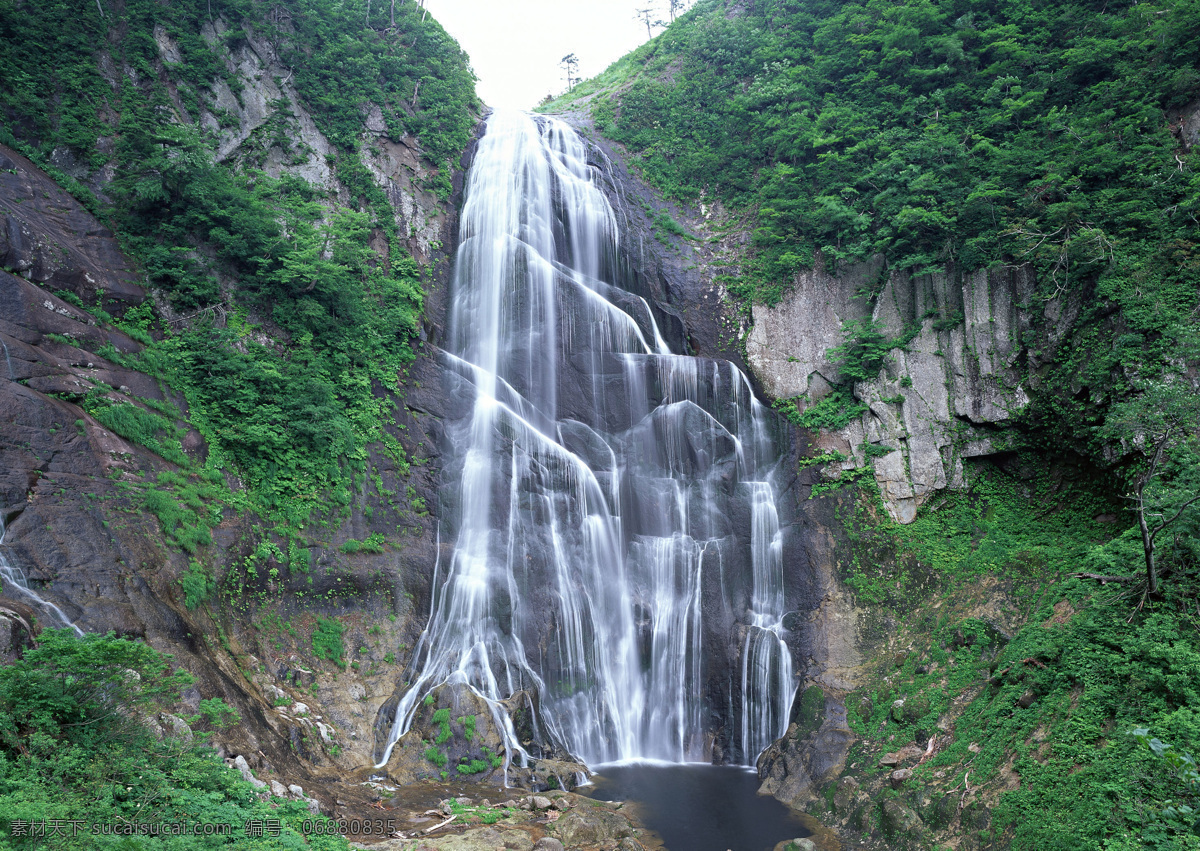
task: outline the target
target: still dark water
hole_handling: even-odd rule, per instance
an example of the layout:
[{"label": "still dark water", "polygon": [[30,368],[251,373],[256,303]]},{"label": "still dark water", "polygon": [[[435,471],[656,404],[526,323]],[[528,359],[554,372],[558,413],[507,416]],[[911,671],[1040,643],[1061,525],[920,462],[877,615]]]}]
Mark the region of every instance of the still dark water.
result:
[{"label": "still dark water", "polygon": [[645,824],[662,838],[668,851],[771,851],[779,841],[809,836],[810,832],[790,810],[776,799],[756,794],[759,783],[756,773],[744,768],[727,766],[632,764],[602,767],[594,777],[591,797],[606,800],[621,800],[639,803]]}]

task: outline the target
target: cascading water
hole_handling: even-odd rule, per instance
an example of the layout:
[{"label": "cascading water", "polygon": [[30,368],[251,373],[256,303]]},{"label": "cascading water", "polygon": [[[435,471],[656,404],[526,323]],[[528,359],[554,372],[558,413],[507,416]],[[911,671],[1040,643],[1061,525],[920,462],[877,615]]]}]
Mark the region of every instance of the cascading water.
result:
[{"label": "cascading water", "polygon": [[75,626],[58,606],[45,599],[30,587],[23,571],[11,563],[5,551],[4,540],[7,531],[2,514],[0,517],[0,587],[5,592],[25,601],[45,618],[47,625],[57,628],[69,627],[79,636],[83,635],[82,630]]},{"label": "cascading water", "polygon": [[8,380],[14,380],[15,376],[9,351],[6,344],[2,341],[0,341],[0,346],[3,350],[5,361]]},{"label": "cascading water", "polygon": [[[536,694],[542,734],[589,764],[641,758],[681,761],[711,760],[715,721],[734,700],[740,734],[728,738],[747,764],[784,729],[793,693],[791,660],[780,625],[784,604],[781,540],[772,476],[777,462],[765,411],[733,364],[672,354],[645,299],[619,288],[616,217],[592,177],[584,144],[568,126],[552,119],[497,113],[490,118],[469,177],[456,264],[446,380],[464,408],[460,422],[448,428],[446,519],[454,544],[448,566],[435,568],[432,615],[415,653],[380,766],[385,764],[423,697],[442,683],[468,687],[489,703],[511,755],[524,756],[502,701],[521,689]],[[720,668],[710,647],[736,646],[738,629],[745,633],[739,684],[736,663]]]}]

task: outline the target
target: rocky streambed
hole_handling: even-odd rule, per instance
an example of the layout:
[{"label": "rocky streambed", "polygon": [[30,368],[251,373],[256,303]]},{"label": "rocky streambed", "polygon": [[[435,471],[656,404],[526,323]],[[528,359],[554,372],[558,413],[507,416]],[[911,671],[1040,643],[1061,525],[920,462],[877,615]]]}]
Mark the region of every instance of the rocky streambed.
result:
[{"label": "rocky streambed", "polygon": [[479,851],[501,849],[516,851],[561,851],[568,848],[583,851],[647,851],[663,848],[661,840],[643,827],[635,806],[620,802],[599,801],[579,794],[557,790],[537,795],[521,795],[517,789],[474,784],[470,788],[430,783],[397,787],[369,780],[362,788],[368,791],[364,800],[339,802],[336,818],[356,847],[376,851],[420,851],[424,849],[452,849],[456,851]]}]

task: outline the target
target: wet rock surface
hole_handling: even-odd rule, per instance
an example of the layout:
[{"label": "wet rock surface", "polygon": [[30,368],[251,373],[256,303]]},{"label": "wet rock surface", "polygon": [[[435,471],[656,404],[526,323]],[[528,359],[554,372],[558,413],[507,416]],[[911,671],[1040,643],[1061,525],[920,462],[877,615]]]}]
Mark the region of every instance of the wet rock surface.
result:
[{"label": "wet rock surface", "polygon": [[127,267],[111,232],[82,207],[74,198],[20,154],[0,144],[0,267],[47,289],[69,291],[88,304],[136,304],[142,302],[143,292],[134,273]]}]

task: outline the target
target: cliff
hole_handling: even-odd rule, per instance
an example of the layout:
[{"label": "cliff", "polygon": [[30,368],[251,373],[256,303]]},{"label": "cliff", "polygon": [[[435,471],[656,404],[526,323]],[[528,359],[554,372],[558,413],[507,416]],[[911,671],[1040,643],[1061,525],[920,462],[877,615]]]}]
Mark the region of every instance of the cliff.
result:
[{"label": "cliff", "polygon": [[[277,4],[265,13],[233,4],[172,8],[131,2],[121,10],[5,7],[4,61],[58,38],[77,49],[55,68],[40,65],[5,95],[6,141],[38,159],[0,145],[0,369],[0,499],[5,563],[26,580],[28,592],[6,581],[5,597],[32,607],[41,626],[59,626],[48,604],[86,631],[142,638],[196,676],[179,713],[219,697],[240,714],[241,724],[215,733],[222,754],[266,777],[311,788],[327,813],[334,809],[332,782],[374,760],[376,713],[395,688],[428,612],[430,569],[435,562],[441,369],[434,362],[456,225],[454,193],[478,115],[465,58],[434,20],[407,6],[375,29],[296,4]],[[360,65],[342,75],[344,100],[328,100],[327,56],[357,38]],[[31,111],[26,90],[39,84],[56,93],[46,111]],[[355,787],[342,794],[353,805],[371,793]],[[68,82],[90,94],[82,104]]]},{"label": "cliff", "polygon": [[[847,471],[870,466],[891,516],[902,523],[913,522],[918,508],[941,489],[966,489],[963,460],[1011,451],[1018,439],[1009,429],[1028,404],[1038,382],[1038,370],[1051,358],[1078,314],[1078,306],[1034,305],[1034,272],[1026,266],[963,274],[956,269],[929,275],[886,274],[879,261],[829,273],[820,269],[800,274],[778,306],[753,306],[753,326],[745,340],[748,360],[772,397],[798,399],[800,412],[830,395],[836,386],[852,383],[854,395],[867,409],[844,428],[823,432],[816,446],[846,459],[831,466]],[[872,381],[847,381],[827,353],[843,343],[845,324],[870,319],[890,338],[907,337],[905,346],[890,351],[882,371]],[[882,273],[887,280],[873,307],[861,294]]]}]

